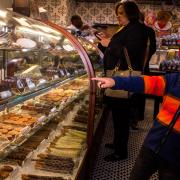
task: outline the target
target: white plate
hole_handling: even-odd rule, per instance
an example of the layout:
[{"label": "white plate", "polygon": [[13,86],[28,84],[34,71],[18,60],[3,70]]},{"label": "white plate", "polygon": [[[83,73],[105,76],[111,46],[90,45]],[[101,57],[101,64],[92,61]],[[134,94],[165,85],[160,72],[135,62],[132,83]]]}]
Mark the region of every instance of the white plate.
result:
[{"label": "white plate", "polygon": [[30,39],[25,38],[21,38],[19,39],[15,42],[23,48],[32,49],[30,48],[35,48],[36,46],[36,42]]}]

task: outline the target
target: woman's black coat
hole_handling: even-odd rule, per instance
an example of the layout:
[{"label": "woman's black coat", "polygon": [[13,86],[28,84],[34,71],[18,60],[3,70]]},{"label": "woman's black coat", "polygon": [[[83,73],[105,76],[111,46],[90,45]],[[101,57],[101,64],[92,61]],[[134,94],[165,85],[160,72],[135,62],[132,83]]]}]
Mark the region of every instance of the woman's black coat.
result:
[{"label": "woman's black coat", "polygon": [[[135,22],[131,22],[120,31],[115,34],[112,38],[105,52],[104,57],[104,67],[105,71],[114,69],[118,62],[120,65],[120,69],[125,70],[128,68],[123,49],[123,47],[126,47],[131,61],[131,64],[134,70],[138,70],[142,71],[143,70],[143,66],[148,36],[150,40],[150,48],[148,61],[152,55],[153,54],[155,53],[156,49],[156,45],[155,34],[153,30],[145,25],[137,21]],[[146,64],[146,69],[148,69],[148,66],[149,62],[148,62]]]}]

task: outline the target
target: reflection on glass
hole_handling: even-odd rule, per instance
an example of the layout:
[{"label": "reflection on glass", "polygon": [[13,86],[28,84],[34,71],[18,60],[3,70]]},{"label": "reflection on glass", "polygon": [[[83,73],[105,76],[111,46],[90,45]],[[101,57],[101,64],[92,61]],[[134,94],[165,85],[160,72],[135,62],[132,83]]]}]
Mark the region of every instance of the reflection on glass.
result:
[{"label": "reflection on glass", "polygon": [[10,87],[17,92],[14,93],[25,93],[30,91],[39,89],[64,81],[68,79],[77,77],[82,76],[85,72],[84,66],[80,57],[78,53],[68,39],[65,38],[61,33],[54,29],[42,23],[26,17],[22,17],[22,16],[12,12],[6,12],[6,18],[3,18],[3,12],[0,12],[0,16],[2,20],[0,20],[0,26],[6,27],[6,32],[0,27],[0,51],[3,55],[4,52],[5,70],[4,74],[5,78],[3,83]]},{"label": "reflection on glass", "polygon": [[5,18],[7,14],[7,11],[1,10],[0,11],[0,17]]}]

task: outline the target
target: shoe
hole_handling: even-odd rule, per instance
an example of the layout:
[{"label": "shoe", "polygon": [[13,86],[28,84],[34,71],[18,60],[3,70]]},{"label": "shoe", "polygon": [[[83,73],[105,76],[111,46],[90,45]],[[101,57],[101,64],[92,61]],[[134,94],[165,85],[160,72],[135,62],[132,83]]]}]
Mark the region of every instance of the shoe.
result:
[{"label": "shoe", "polygon": [[108,143],[104,145],[106,146],[105,147],[110,149],[114,149],[115,148],[114,144]]},{"label": "shoe", "polygon": [[111,154],[106,156],[105,155],[104,160],[107,162],[115,162],[120,160],[124,160],[127,159],[127,155],[121,155],[114,153]]},{"label": "shoe", "polygon": [[135,126],[130,126],[130,131],[135,132],[139,131],[139,128]]}]

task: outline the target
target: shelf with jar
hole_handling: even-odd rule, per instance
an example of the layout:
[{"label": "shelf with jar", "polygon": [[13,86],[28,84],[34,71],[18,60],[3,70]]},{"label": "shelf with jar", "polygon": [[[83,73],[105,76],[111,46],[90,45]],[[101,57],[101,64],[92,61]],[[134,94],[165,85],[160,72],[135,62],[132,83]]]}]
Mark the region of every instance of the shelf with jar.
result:
[{"label": "shelf with jar", "polygon": [[179,72],[180,70],[180,34],[178,33],[172,33],[171,35],[163,36],[160,39],[159,43],[159,47],[156,52],[152,57],[150,61],[150,65],[149,65],[151,73],[152,71],[156,72],[155,71],[163,73],[170,72]]},{"label": "shelf with jar", "polygon": [[166,36],[162,36],[161,39],[161,47],[166,47],[170,49],[179,49],[180,45],[180,34],[178,33],[173,33],[171,34]]},{"label": "shelf with jar", "polygon": [[152,57],[150,61],[150,66],[149,64],[150,70],[151,71],[159,71],[163,73],[170,72],[179,72],[180,70],[180,53],[178,49],[160,49],[156,51],[156,52]]},{"label": "shelf with jar", "polygon": [[[102,110],[95,111],[96,99],[96,83],[89,80],[96,75],[87,51],[82,46],[76,38],[70,36],[65,30],[61,31],[51,27],[43,23],[20,15],[9,11],[0,10],[0,101],[0,164],[0,177],[6,176],[10,179],[73,179],[77,179],[81,168],[92,143],[94,130],[94,123],[95,119]],[[93,61],[96,62],[99,57],[98,53],[93,48],[88,52],[93,54]]]}]

